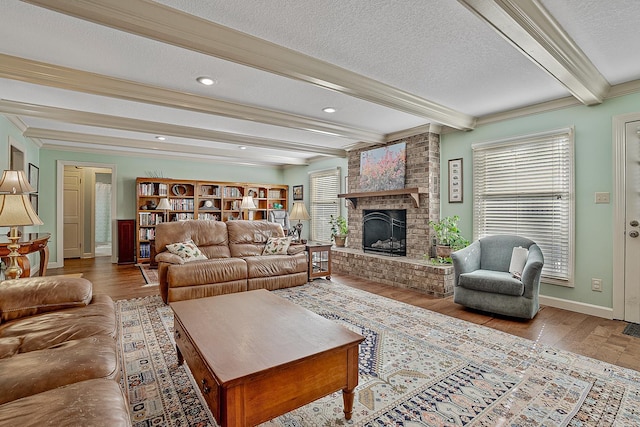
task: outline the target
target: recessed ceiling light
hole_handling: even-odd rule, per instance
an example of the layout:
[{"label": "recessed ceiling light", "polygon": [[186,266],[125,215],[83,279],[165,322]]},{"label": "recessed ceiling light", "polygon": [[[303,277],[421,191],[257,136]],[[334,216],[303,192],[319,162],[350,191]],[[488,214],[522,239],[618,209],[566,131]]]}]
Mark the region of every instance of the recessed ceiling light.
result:
[{"label": "recessed ceiling light", "polygon": [[239,146],[239,149],[244,150],[248,149],[247,148],[246,146]]},{"label": "recessed ceiling light", "polygon": [[165,141],[166,139],[166,137],[162,136],[156,136],[155,138],[160,141]]},{"label": "recessed ceiling light", "polygon": [[327,108],[323,108],[322,112],[323,111],[326,113],[335,113],[336,111],[336,109],[332,107],[325,107]]},{"label": "recessed ceiling light", "polygon": [[198,77],[196,80],[200,83],[208,86],[213,85],[217,82],[215,80],[209,77],[206,77],[202,76],[204,77]]}]

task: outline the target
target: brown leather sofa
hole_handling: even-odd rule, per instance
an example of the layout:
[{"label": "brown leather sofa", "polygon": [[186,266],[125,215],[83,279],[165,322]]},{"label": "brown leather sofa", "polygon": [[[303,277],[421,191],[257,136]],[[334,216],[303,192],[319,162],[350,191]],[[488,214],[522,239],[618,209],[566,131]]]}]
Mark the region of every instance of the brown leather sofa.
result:
[{"label": "brown leather sofa", "polygon": [[0,426],[89,425],[130,426],[131,422],[125,399],[119,385],[120,371],[115,338],[116,332],[115,305],[107,295],[93,295],[91,282],[81,278],[58,278],[54,276],[7,280],[0,283]]},{"label": "brown leather sofa", "polygon": [[[266,289],[271,290],[301,285],[307,283],[308,276],[306,255],[304,251],[304,245],[291,245],[285,255],[262,255],[269,237],[284,237],[284,232],[280,224],[263,221],[251,221],[237,220],[225,222],[214,221],[190,220],[186,221],[161,223],[157,226],[155,240],[160,292],[165,303],[257,289]],[[192,240],[208,259],[187,262],[179,256],[168,251],[167,245]]]}]

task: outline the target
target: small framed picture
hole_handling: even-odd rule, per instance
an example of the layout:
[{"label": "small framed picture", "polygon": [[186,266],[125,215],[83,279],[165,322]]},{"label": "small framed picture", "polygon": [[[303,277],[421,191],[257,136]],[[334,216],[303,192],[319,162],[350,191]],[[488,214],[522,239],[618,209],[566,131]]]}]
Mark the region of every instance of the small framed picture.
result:
[{"label": "small framed picture", "polygon": [[294,201],[298,201],[303,200],[303,185],[296,185],[294,186],[293,187],[293,199]]},{"label": "small framed picture", "polygon": [[36,193],[40,190],[38,190],[39,176],[39,168],[34,165],[35,164],[29,163],[28,172],[29,182],[34,189]]},{"label": "small framed picture", "polygon": [[36,194],[31,193],[30,195],[29,193],[29,199],[32,206],[37,215],[38,213],[39,215],[38,208],[38,195]]},{"label": "small framed picture", "polygon": [[463,161],[462,157],[457,159],[453,159],[448,161],[449,182],[449,203],[463,203],[463,167],[462,169]]},{"label": "small framed picture", "polygon": [[[349,180],[349,176],[345,176],[344,178],[345,180],[345,184],[344,193],[349,193],[349,186],[348,184]],[[349,208],[350,203],[348,198],[345,198],[345,207]]]}]

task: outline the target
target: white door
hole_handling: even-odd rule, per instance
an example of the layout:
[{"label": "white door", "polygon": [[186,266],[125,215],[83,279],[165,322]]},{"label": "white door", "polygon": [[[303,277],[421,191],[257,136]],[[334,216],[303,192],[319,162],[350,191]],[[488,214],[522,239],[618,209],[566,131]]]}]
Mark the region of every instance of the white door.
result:
[{"label": "white door", "polygon": [[625,198],[625,235],[624,250],[625,254],[624,295],[624,320],[629,322],[640,323],[640,121],[626,123],[625,134],[626,145],[625,176],[626,187]]},{"label": "white door", "polygon": [[82,254],[83,225],[82,227],[82,195],[81,170],[71,167],[72,168],[65,167],[64,176],[64,194],[63,198],[64,220],[63,234],[64,246],[64,258],[80,258]]}]

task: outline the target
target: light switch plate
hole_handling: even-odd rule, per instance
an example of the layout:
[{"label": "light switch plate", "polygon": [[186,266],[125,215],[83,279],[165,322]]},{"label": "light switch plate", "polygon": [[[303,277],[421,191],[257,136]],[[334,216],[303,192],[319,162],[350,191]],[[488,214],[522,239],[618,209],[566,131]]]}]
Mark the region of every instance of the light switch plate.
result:
[{"label": "light switch plate", "polygon": [[595,195],[595,203],[598,204],[606,204],[610,203],[610,193],[608,192],[596,192]]}]

